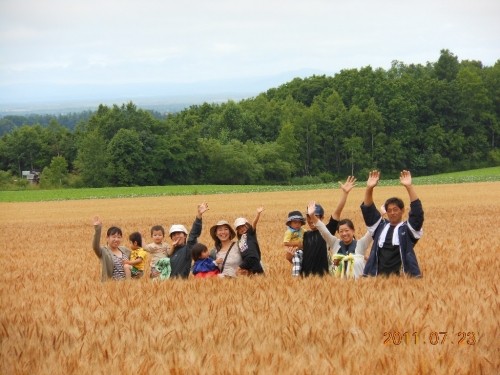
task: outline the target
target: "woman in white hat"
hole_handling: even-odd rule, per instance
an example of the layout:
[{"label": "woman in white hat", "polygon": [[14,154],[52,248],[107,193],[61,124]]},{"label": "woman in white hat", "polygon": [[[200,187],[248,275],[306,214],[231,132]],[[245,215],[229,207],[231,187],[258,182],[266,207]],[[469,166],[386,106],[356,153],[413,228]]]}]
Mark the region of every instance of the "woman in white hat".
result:
[{"label": "woman in white hat", "polygon": [[170,277],[177,277],[188,278],[190,272],[192,257],[191,250],[201,233],[202,229],[202,214],[208,210],[208,203],[201,203],[198,207],[198,211],[190,232],[188,232],[184,225],[175,224],[170,227],[169,234],[172,241],[172,252],[170,256],[171,270]]},{"label": "woman in white hat", "polygon": [[215,243],[215,247],[211,252],[211,257],[215,260],[219,267],[221,277],[236,277],[238,268],[242,262],[241,254],[236,244],[233,240],[237,234],[226,220],[220,220],[215,225],[210,228],[210,234]]}]

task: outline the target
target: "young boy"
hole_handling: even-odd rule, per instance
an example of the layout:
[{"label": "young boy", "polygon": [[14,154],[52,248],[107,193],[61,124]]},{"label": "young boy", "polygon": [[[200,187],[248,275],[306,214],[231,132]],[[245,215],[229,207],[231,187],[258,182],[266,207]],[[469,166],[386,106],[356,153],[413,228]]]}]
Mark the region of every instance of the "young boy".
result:
[{"label": "young boy", "polygon": [[193,267],[192,272],[195,278],[204,278],[217,276],[220,272],[216,262],[210,256],[208,248],[204,244],[196,243],[192,248],[191,252],[194,263]]},{"label": "young boy", "polygon": [[131,253],[130,260],[124,260],[123,262],[125,274],[127,279],[134,278],[139,278],[143,276],[145,264],[145,260],[147,256],[147,252],[142,248],[142,235],[138,232],[134,232],[129,235],[129,240],[131,243]]},{"label": "young boy", "polygon": [[236,230],[238,240],[237,244],[242,257],[242,261],[237,272],[238,274],[242,275],[263,274],[264,272],[261,262],[261,253],[259,244],[257,239],[256,228],[261,214],[265,208],[261,207],[257,209],[256,216],[252,224],[248,223],[246,219],[241,217],[236,219],[234,223]]},{"label": "young boy", "polygon": [[283,244],[285,246],[285,250],[292,248],[296,249],[292,263],[292,276],[299,276],[303,254],[302,245],[303,247],[303,238],[305,230],[301,227],[305,224],[305,220],[300,211],[292,211],[288,213],[288,218],[286,224],[287,228],[284,235]]},{"label": "young boy", "polygon": [[295,247],[302,248],[302,243],[303,237],[305,230],[302,228],[305,224],[305,220],[300,211],[292,211],[288,214],[288,218],[286,224],[287,228],[284,235],[283,245],[287,247],[291,246]]},{"label": "young boy", "polygon": [[156,267],[156,264],[160,259],[165,258],[170,254],[171,250],[169,244],[164,241],[165,232],[164,228],[160,225],[156,225],[151,228],[151,235],[153,242],[145,246],[144,250],[151,254],[151,260],[150,264],[151,268],[150,275],[151,278],[155,278],[159,276],[160,272]]}]

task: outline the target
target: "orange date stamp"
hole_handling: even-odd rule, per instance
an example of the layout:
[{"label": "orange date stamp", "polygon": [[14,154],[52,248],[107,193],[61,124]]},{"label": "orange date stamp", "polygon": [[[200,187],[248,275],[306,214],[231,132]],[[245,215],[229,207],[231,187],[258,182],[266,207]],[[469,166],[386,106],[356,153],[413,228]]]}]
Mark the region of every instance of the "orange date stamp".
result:
[{"label": "orange date stamp", "polygon": [[410,332],[406,331],[402,332],[394,330],[395,331],[385,331],[383,334],[383,345],[421,345],[426,344],[434,346],[437,345],[444,345],[448,344],[455,345],[475,345],[479,337],[478,333],[474,332],[462,332],[450,333],[446,331],[432,331],[428,333],[418,332]]}]

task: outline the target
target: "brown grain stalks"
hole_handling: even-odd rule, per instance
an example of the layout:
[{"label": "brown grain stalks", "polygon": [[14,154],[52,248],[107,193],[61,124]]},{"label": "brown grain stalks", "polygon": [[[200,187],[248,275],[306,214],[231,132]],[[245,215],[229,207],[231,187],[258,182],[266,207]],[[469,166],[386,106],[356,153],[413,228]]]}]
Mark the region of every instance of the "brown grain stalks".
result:
[{"label": "brown grain stalks", "polygon": [[[499,302],[497,280],[500,263],[498,216],[500,212],[500,183],[480,183],[459,185],[418,186],[417,191],[423,202],[425,213],[424,236],[415,247],[424,277],[419,280],[403,278],[372,278],[355,281],[330,278],[292,279],[281,245],[288,211],[298,209],[304,212],[307,201],[314,199],[323,205],[329,216],[339,197],[339,189],[294,192],[29,203],[1,203],[0,230],[4,245],[0,299],[0,374],[110,374],[115,373],[160,374],[225,374],[244,373],[345,374],[400,373],[423,374],[493,374],[499,372]],[[258,206],[266,207],[257,229],[267,276],[230,280],[208,279],[170,280],[163,282],[137,281],[100,283],[100,264],[91,249],[92,216],[99,213],[106,228],[115,224],[123,228],[125,240],[130,232],[139,230],[147,243],[151,225],[181,223],[190,228],[196,213],[196,204],[206,200],[211,208],[203,217],[204,227],[199,241],[212,246],[208,228],[220,219],[232,220],[241,215],[252,221]],[[352,192],[342,216],[353,219],[358,237],[362,235],[364,226],[359,208],[364,191],[356,187]],[[403,187],[378,187],[375,192],[376,205],[391,195],[401,196],[408,205]]]}]

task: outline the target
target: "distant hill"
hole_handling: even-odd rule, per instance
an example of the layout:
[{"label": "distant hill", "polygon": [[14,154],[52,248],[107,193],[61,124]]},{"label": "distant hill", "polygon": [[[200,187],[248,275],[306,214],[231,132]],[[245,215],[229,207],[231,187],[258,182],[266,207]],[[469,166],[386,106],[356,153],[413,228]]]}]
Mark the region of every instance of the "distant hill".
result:
[{"label": "distant hill", "polygon": [[177,112],[189,106],[206,102],[211,103],[219,103],[231,100],[237,101],[255,96],[272,88],[277,87],[298,77],[303,78],[314,75],[321,75],[327,73],[309,69],[304,69],[275,75],[219,80],[211,80],[189,83],[154,83],[111,85],[62,85],[14,87],[0,85],[0,116],[31,114],[56,114],[77,113],[83,111],[95,111],[100,104],[108,105],[121,104],[132,101],[139,107],[165,113]]},{"label": "distant hill", "polygon": [[119,98],[104,100],[89,100],[81,101],[75,100],[71,101],[22,103],[6,105],[0,107],[0,118],[7,116],[16,115],[24,116],[32,114],[47,115],[63,115],[71,113],[78,113],[88,111],[95,111],[100,104],[111,106],[114,104],[120,105],[124,103],[132,101],[139,107],[146,110],[150,110],[162,113],[162,114],[178,112],[192,105],[199,104],[204,102],[213,103],[225,102],[229,100],[239,100],[253,96],[253,93],[246,94],[238,93],[229,93],[225,95],[203,95],[159,97],[140,98],[136,99]]}]

